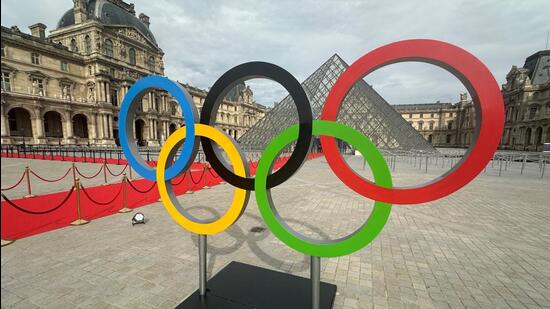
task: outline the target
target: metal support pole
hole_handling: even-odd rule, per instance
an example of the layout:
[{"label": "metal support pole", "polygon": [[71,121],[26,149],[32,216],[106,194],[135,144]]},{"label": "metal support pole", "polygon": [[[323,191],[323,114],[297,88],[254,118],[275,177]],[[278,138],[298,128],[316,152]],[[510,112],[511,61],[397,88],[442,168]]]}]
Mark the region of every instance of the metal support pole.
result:
[{"label": "metal support pole", "polygon": [[30,169],[27,165],[25,168],[26,179],[27,185],[27,189],[28,193],[25,197],[24,195],[25,198],[33,197],[36,196],[32,194],[31,184],[30,177]]},{"label": "metal support pole", "polygon": [[205,235],[199,234],[199,290],[199,295],[204,296],[206,295],[206,288],[207,276],[206,272],[207,248],[207,235]]},{"label": "metal support pole", "polygon": [[521,170],[520,174],[524,174],[523,173],[525,167],[527,155],[525,153],[523,156],[522,166],[521,164]]},{"label": "metal support pole", "polygon": [[500,157],[499,159],[499,175],[497,176],[501,176],[502,170],[502,163],[503,161]]},{"label": "metal support pole", "polygon": [[428,164],[429,158],[427,155],[426,157],[425,172],[428,173]]},{"label": "metal support pole", "polygon": [[544,176],[546,165],[546,159],[542,159],[542,164],[541,175],[540,177],[541,179],[545,177]]},{"label": "metal support pole", "polygon": [[310,270],[311,288],[312,290],[311,295],[311,299],[312,309],[320,309],[320,257],[312,256],[311,257]]}]

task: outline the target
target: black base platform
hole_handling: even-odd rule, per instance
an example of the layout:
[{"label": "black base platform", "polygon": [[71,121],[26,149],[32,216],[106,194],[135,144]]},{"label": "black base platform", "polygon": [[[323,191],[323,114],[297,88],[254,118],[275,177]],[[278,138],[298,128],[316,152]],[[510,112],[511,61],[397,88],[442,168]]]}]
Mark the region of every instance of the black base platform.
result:
[{"label": "black base platform", "polygon": [[[207,296],[201,297],[198,290],[192,294],[175,308],[182,309],[230,309],[237,308],[241,309],[250,308],[268,309],[295,308],[311,308],[311,283],[309,279],[233,261],[209,280],[207,284]],[[320,308],[327,309],[332,309],[337,287],[332,284],[321,282]]]}]

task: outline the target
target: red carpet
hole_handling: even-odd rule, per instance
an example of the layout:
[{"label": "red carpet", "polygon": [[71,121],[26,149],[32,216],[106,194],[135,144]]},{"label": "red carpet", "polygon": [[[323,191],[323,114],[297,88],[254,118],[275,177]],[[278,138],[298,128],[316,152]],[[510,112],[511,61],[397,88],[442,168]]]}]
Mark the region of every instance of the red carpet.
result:
[{"label": "red carpet", "polygon": [[[7,201],[1,201],[1,235],[2,239],[14,240],[68,226],[73,221],[78,218],[76,203],[76,190],[71,193],[70,191],[49,194],[36,197],[10,200],[12,204]],[[85,188],[80,190],[80,204],[81,218],[91,220],[113,214],[123,207],[123,196],[122,183]],[[213,170],[204,168],[204,165],[194,164],[192,172],[176,178],[172,182],[177,195],[184,194],[187,190],[196,191],[202,189],[205,185],[212,186],[219,184],[221,180]],[[127,202],[126,208],[135,208],[156,202],[159,197],[158,191],[154,182],[143,179],[126,184]],[[280,158],[275,165],[275,169],[279,168],[286,162],[287,158]],[[250,163],[251,173],[255,173],[256,163]],[[308,159],[313,159],[323,154],[309,154]],[[62,203],[66,198],[66,202]]]}]

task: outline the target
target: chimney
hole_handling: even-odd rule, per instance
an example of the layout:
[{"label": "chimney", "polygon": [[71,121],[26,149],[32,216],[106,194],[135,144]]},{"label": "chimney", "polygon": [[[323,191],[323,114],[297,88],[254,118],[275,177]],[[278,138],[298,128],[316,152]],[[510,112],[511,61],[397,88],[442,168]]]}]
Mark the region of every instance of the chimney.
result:
[{"label": "chimney", "polygon": [[83,22],[87,19],[87,12],[86,14],[87,8],[87,4],[86,0],[73,0],[74,4],[74,10],[73,8],[74,13],[74,17],[75,23],[76,24]]},{"label": "chimney", "polygon": [[139,20],[143,23],[148,27],[150,26],[150,20],[149,16],[145,15],[144,13],[140,13],[139,16]]},{"label": "chimney", "polygon": [[45,30],[47,26],[42,23],[37,23],[30,26],[29,27],[29,28],[31,31],[32,36],[37,37],[43,40],[45,39]]}]

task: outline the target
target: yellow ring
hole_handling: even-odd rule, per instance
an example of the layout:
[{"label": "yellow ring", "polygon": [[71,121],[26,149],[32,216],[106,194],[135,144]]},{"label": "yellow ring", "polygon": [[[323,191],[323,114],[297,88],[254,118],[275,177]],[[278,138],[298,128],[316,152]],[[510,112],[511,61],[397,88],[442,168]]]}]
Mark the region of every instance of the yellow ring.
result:
[{"label": "yellow ring", "polygon": [[[156,170],[156,175],[158,190],[163,203],[166,209],[173,219],[181,226],[189,231],[197,234],[210,235],[218,233],[223,231],[233,224],[240,216],[243,212],[247,203],[249,194],[247,190],[236,188],[234,194],[232,203],[226,213],[218,219],[214,221],[206,223],[202,223],[191,220],[180,212],[173,203],[168,193],[165,178],[164,178],[167,160],[172,149],[185,138],[186,134],[185,126],[170,135],[161,149]],[[221,146],[227,155],[233,168],[235,174],[247,178],[245,164],[241,155],[236,146],[230,138],[214,127],[202,124],[195,124],[195,135],[209,138]]]}]

